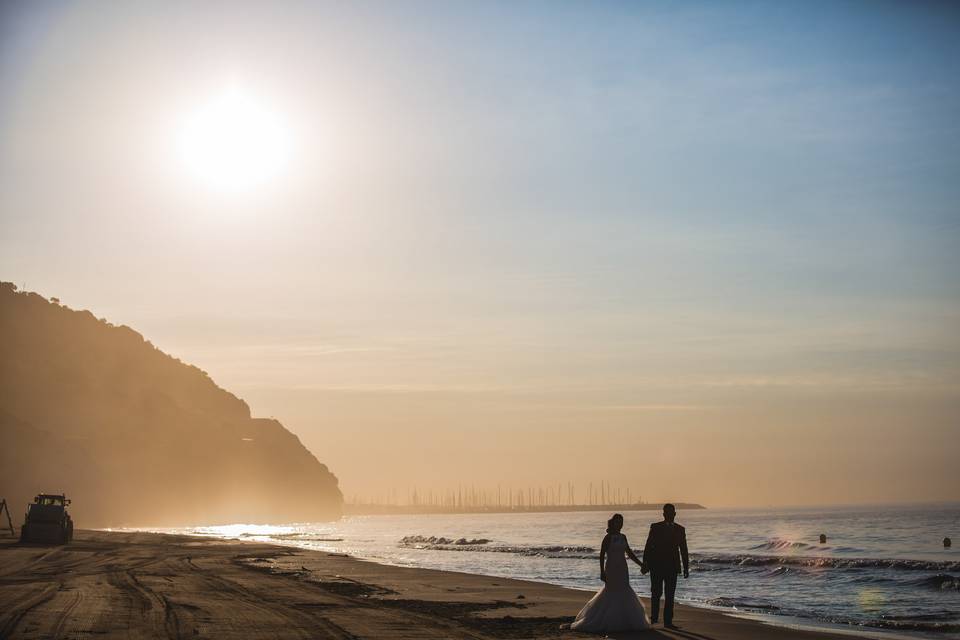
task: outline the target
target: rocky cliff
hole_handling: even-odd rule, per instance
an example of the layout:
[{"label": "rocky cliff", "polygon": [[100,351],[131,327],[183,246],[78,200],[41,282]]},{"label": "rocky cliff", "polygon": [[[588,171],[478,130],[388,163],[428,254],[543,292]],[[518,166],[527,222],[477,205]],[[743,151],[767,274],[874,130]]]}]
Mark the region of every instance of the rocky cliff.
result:
[{"label": "rocky cliff", "polygon": [[205,372],[163,353],[130,327],[113,325],[87,311],[75,311],[31,292],[20,292],[11,283],[0,283],[0,495],[11,504],[15,516],[37,492],[64,492],[75,501],[72,510],[78,527],[173,525],[239,522],[278,522],[330,520],[341,515],[342,499],[335,476],[278,421],[252,418],[248,404],[216,385]]}]

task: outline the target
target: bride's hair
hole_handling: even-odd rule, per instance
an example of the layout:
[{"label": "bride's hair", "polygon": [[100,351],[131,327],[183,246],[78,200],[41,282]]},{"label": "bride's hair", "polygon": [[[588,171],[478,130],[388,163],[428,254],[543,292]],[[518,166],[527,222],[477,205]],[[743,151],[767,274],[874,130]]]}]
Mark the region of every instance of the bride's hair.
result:
[{"label": "bride's hair", "polygon": [[616,513],[607,521],[607,527],[606,531],[609,535],[615,532],[614,521],[619,519],[621,523],[622,528],[623,517],[620,513]]}]

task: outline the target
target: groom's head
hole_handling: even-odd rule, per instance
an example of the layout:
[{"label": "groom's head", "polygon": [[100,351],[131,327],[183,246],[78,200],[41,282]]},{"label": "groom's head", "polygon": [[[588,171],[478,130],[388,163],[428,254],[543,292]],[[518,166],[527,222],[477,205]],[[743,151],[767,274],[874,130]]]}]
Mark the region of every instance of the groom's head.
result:
[{"label": "groom's head", "polygon": [[673,522],[675,518],[676,514],[676,509],[674,505],[670,503],[663,504],[663,515],[664,519],[668,522]]}]

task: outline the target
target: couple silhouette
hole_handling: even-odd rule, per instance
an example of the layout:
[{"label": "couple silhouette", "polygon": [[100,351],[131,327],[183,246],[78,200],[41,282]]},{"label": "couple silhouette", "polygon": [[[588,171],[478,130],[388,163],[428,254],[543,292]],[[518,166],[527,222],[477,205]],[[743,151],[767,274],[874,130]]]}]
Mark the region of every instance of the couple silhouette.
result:
[{"label": "couple silhouette", "polygon": [[[608,522],[607,534],[602,541],[600,555],[600,577],[604,584],[598,593],[581,609],[570,628],[577,631],[600,633],[649,629],[658,622],[661,596],[664,596],[663,621],[666,628],[678,628],[673,622],[674,599],[678,576],[681,572],[685,578],[689,577],[689,563],[685,529],[675,522],[676,510],[673,504],[664,504],[663,509],[663,521],[652,523],[641,560],[632,551],[625,535],[621,533],[624,521],[622,514],[614,514]],[[643,605],[630,585],[626,558],[640,565],[642,574],[651,574],[651,618],[647,618]]]}]

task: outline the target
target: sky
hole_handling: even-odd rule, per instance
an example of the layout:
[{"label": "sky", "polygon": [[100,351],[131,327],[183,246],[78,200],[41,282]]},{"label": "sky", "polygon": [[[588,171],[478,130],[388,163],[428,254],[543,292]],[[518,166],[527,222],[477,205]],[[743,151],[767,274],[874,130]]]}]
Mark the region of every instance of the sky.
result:
[{"label": "sky", "polygon": [[960,500],[960,96],[960,9],[948,2],[649,2],[67,3],[14,1],[0,4],[0,278],[135,329],[165,351],[209,372],[216,382],[249,402],[255,416],[276,416],[337,474],[348,499],[456,488],[576,485],[582,499],[589,483],[611,482],[649,500],[697,501],[712,507]]}]

